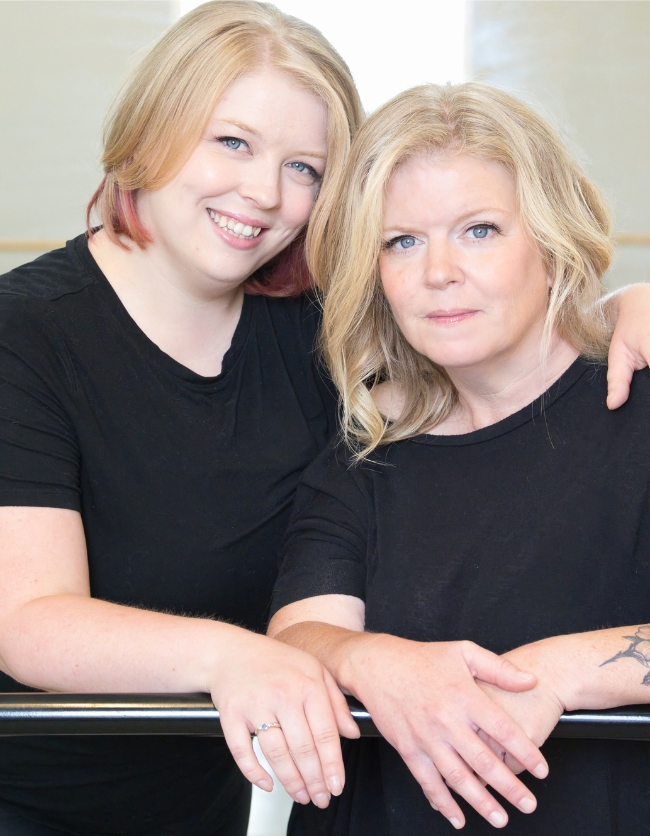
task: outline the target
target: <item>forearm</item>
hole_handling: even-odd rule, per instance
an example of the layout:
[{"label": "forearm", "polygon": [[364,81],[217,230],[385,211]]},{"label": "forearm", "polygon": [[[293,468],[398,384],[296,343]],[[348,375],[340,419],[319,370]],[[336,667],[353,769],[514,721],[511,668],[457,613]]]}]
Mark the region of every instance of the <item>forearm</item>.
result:
[{"label": "forearm", "polygon": [[650,652],[650,641],[644,639],[643,630],[650,632],[650,628],[634,625],[597,631],[554,637],[524,646],[505,654],[508,659],[523,669],[533,672],[541,683],[547,682],[558,697],[564,710],[599,709],[629,704],[650,702],[650,675],[646,684],[643,680],[650,671]]},{"label": "forearm", "polygon": [[23,605],[5,618],[0,626],[0,664],[3,670],[20,682],[46,690],[80,692],[177,692],[210,691],[210,680],[225,662],[228,653],[233,654],[240,639],[254,636],[239,628],[212,620],[177,616],[118,605],[80,595],[69,594],[37,598]]}]

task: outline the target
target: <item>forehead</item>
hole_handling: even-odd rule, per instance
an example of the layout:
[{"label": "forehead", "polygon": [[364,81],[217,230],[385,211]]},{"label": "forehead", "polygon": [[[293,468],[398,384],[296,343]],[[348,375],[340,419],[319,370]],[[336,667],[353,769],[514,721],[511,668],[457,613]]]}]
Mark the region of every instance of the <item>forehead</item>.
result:
[{"label": "forehead", "polygon": [[318,95],[301,84],[288,73],[269,67],[264,67],[241,76],[228,86],[220,98],[212,114],[210,122],[227,122],[249,128],[267,138],[291,137],[299,143],[306,142],[316,150],[326,151],[327,142],[327,120],[328,114],[326,105]]},{"label": "forehead", "polygon": [[434,206],[441,210],[447,208],[454,211],[473,208],[485,208],[497,205],[508,211],[516,210],[516,191],[514,178],[508,169],[500,163],[481,159],[470,154],[445,154],[426,152],[409,158],[398,166],[388,181],[385,195],[384,214],[389,215],[394,211],[402,212],[408,207],[410,215]]}]

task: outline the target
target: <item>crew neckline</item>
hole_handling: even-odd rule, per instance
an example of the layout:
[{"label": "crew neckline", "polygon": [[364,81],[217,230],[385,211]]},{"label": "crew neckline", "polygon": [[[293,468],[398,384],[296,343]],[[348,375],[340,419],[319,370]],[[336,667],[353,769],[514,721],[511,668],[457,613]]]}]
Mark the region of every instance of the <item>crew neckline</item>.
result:
[{"label": "crew neckline", "polygon": [[90,276],[103,294],[108,306],[127,333],[149,357],[151,361],[175,377],[195,386],[208,387],[221,384],[225,381],[241,354],[250,332],[253,315],[255,297],[245,293],[240,316],[234,331],[231,343],[224,355],[220,374],[213,376],[203,376],[183,365],[160,348],[140,327],[127,310],[113,287],[95,260],[88,246],[87,234],[85,233],[67,242],[66,246],[70,255],[76,256],[82,267]]},{"label": "crew neckline", "polygon": [[445,435],[422,434],[409,439],[415,442],[438,446],[464,446],[484,442],[506,434],[529,422],[534,420],[549,409],[568,392],[589,369],[594,369],[595,363],[579,356],[560,377],[540,396],[520,410],[493,424],[465,434]]}]

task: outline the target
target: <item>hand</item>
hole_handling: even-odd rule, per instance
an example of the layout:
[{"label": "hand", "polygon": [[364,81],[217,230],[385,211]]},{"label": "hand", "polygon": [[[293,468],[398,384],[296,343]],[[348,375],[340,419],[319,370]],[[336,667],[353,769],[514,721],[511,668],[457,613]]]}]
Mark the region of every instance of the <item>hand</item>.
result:
[{"label": "hand", "polygon": [[220,712],[224,736],[234,758],[245,777],[257,786],[267,791],[273,788],[272,778],[257,761],[252,745],[251,734],[263,724],[279,723],[280,728],[272,727],[258,733],[259,745],[278,778],[295,801],[305,804],[311,800],[317,807],[327,807],[331,794],[339,796],[345,784],[339,734],[353,739],[359,736],[359,730],[351,716],[346,701],[331,675],[309,654],[269,638],[238,629],[236,639],[229,644],[227,653],[221,655],[219,668],[210,689],[214,704]]},{"label": "hand", "polygon": [[354,671],[354,695],[363,702],[385,739],[395,747],[423,789],[429,802],[458,829],[464,825],[464,815],[447,787],[456,791],[496,828],[507,824],[507,813],[481,783],[480,777],[522,811],[528,813],[535,809],[535,799],[477,733],[480,728],[537,777],[544,778],[549,771],[544,758],[516,723],[483,693],[475,682],[475,677],[494,683],[501,689],[519,692],[534,687],[536,679],[514,667],[511,663],[470,642],[425,643],[409,641],[386,635],[366,635],[366,641],[359,645],[349,664]]},{"label": "hand", "polygon": [[[523,729],[535,745],[541,746],[558,723],[563,711],[552,691],[541,684],[530,692],[515,694],[485,683],[479,682],[481,688],[491,700],[509,714],[512,719]],[[513,773],[518,774],[526,768],[506,751],[503,746],[479,730],[480,736]]]},{"label": "hand", "polygon": [[618,310],[618,315],[609,351],[607,406],[611,409],[619,408],[628,398],[630,385],[634,371],[641,369],[648,365],[650,360],[650,284],[637,284],[628,286],[606,300],[605,305],[606,314],[613,319]]}]

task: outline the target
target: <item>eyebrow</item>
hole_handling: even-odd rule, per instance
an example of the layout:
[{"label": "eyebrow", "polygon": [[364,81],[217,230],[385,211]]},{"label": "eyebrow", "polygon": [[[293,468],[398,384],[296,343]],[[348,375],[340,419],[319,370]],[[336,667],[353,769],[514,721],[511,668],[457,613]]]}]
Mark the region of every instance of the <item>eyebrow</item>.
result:
[{"label": "eyebrow", "polygon": [[[470,218],[474,216],[479,216],[483,213],[497,213],[503,215],[509,215],[513,214],[510,210],[493,207],[484,207],[477,209],[473,209],[463,214],[456,219],[456,223],[462,223]],[[412,224],[404,226],[397,224],[393,226],[389,226],[386,224],[384,228],[402,232],[408,231],[412,229]]]},{"label": "eyebrow", "polygon": [[[242,131],[246,132],[260,138],[262,137],[259,131],[237,120],[225,118],[217,120],[219,122],[231,125]],[[303,150],[294,152],[296,156],[307,156],[325,160],[327,159],[327,153],[311,151],[301,151]]]}]

